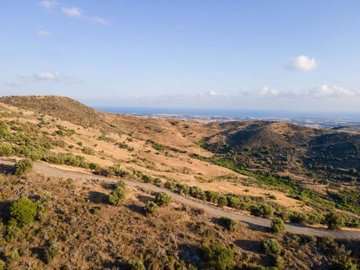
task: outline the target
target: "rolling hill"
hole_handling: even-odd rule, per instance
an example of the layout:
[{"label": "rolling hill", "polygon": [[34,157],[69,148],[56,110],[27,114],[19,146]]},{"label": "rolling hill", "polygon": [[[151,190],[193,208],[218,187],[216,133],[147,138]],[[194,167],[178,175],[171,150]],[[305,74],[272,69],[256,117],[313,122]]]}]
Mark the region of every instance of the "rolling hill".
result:
[{"label": "rolling hill", "polygon": [[[29,265],[37,269],[187,269],[221,269],[221,259],[210,254],[219,252],[229,263],[226,269],[297,269],[352,269],[359,259],[358,243],[354,241],[336,241],[332,239],[293,235],[288,233],[275,234],[262,227],[212,216],[174,200],[167,206],[158,206],[155,202],[160,195],[143,188],[149,185],[168,190],[219,211],[245,216],[254,215],[269,219],[278,218],[299,227],[312,226],[315,231],[329,225],[329,214],[338,227],[349,227],[356,232],[360,226],[359,169],[359,135],[339,131],[308,128],[283,122],[249,121],[218,123],[130,116],[100,112],[69,98],[53,96],[0,97],[0,216],[0,266],[3,261],[8,269],[31,269]],[[13,207],[29,206],[27,213],[38,212],[25,227]],[[40,167],[65,171],[62,178],[35,169]],[[281,246],[278,255],[264,250],[264,242]],[[117,184],[114,179],[146,184],[141,187]],[[33,170],[23,174],[13,174],[28,164],[34,164]],[[87,177],[75,180],[70,176],[78,173]],[[110,202],[123,195],[122,203],[115,204]],[[36,211],[30,209],[35,203]],[[16,167],[8,165],[15,162]]]}]

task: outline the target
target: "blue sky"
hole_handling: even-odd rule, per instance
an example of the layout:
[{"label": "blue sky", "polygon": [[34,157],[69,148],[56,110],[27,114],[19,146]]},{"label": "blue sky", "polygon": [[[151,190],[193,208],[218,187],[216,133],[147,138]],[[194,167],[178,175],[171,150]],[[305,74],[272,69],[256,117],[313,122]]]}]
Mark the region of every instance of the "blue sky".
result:
[{"label": "blue sky", "polygon": [[295,110],[348,111],[360,111],[360,1],[310,0],[293,1],[283,0],[223,0],[110,0],[106,1],[84,0],[75,1],[49,0],[3,0],[0,5],[0,95],[51,94],[69,96],[96,105],[168,107]]}]

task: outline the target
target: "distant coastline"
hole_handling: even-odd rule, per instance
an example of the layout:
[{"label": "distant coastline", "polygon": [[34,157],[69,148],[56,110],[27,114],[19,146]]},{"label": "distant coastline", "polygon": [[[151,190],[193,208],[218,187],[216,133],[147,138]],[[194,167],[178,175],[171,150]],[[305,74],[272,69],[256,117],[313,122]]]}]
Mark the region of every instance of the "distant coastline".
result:
[{"label": "distant coastline", "polygon": [[96,106],[95,109],[106,112],[133,115],[166,118],[170,118],[196,120],[219,121],[252,120],[280,120],[307,126],[323,128],[333,128],[346,127],[360,129],[360,113],[340,112],[328,113],[330,112],[299,112],[260,110],[243,110],[199,109],[161,108],[120,107]]}]

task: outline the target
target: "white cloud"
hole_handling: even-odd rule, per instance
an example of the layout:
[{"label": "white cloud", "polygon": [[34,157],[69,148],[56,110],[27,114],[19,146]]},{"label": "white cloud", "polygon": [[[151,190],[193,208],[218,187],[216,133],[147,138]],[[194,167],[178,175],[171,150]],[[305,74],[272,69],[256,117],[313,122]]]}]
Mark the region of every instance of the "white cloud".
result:
[{"label": "white cloud", "polygon": [[225,97],[229,95],[226,93],[221,93],[214,91],[208,91],[206,94],[206,96],[211,97]]},{"label": "white cloud", "polygon": [[46,9],[48,10],[53,8],[58,5],[57,1],[53,0],[44,0],[40,1],[40,6],[41,6]]},{"label": "white cloud", "polygon": [[266,86],[259,90],[261,91],[257,92],[262,96],[277,96],[281,93],[276,89],[274,89],[267,86]]},{"label": "white cloud", "polygon": [[[90,22],[96,24],[105,26],[110,25],[111,21],[107,19],[99,16],[95,16],[86,14],[81,8],[77,7],[72,7],[64,6],[62,2],[58,2],[55,0],[44,0],[40,1],[40,6],[41,6],[48,11],[49,11],[58,6],[59,10],[66,16],[72,18],[76,18],[81,19],[84,21]],[[47,35],[37,34],[40,36],[49,36]]]},{"label": "white cloud", "polygon": [[348,89],[336,86],[330,86],[325,84],[318,87],[316,87],[307,91],[305,91],[305,94],[308,95],[318,97],[333,97],[352,96],[360,96],[360,90],[356,89]]},{"label": "white cloud", "polygon": [[110,25],[110,21],[109,20],[102,17],[96,16],[87,16],[83,10],[77,7],[66,7],[62,8],[63,15],[64,14],[69,17],[74,18],[80,18],[89,22],[96,24],[103,25],[105,26]]},{"label": "white cloud", "polygon": [[62,11],[66,16],[71,17],[76,17],[78,18],[83,16],[83,12],[80,8],[76,7],[65,7],[61,9],[63,10]]},{"label": "white cloud", "polygon": [[3,84],[8,86],[15,87],[23,86],[24,84],[21,82],[4,82]]},{"label": "white cloud", "polygon": [[96,24],[105,25],[109,25],[110,23],[110,21],[101,17],[95,16],[94,17],[90,17],[89,20],[94,23]]},{"label": "white cloud", "polygon": [[301,55],[297,57],[290,63],[290,65],[289,66],[294,69],[301,71],[311,71],[317,69],[318,67],[317,61],[315,59],[305,55]]},{"label": "white cloud", "polygon": [[[262,88],[260,91],[251,93],[254,96],[258,95],[263,96],[271,96],[281,98],[286,98],[290,99],[297,98],[307,99],[310,98],[327,98],[340,97],[338,98],[347,97],[360,97],[360,89],[348,89],[334,85],[328,85],[324,84],[313,88],[302,90],[291,90],[281,91],[267,87]],[[249,92],[242,92],[241,95],[248,95]]]},{"label": "white cloud", "polygon": [[36,33],[39,37],[50,37],[51,35],[50,33],[42,29],[38,29],[37,28]]},{"label": "white cloud", "polygon": [[39,80],[54,81],[59,80],[59,75],[58,73],[46,72],[41,72],[43,73],[38,73],[34,74],[34,77]]}]

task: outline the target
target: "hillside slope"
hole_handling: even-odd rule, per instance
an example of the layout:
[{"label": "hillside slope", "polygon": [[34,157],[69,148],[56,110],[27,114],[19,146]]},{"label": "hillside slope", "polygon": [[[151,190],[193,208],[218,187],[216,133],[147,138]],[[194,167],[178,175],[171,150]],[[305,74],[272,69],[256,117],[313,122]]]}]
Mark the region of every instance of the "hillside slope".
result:
[{"label": "hillside slope", "polygon": [[[348,269],[358,262],[358,243],[345,242],[355,252],[351,254],[338,242],[325,238],[314,238],[270,233],[263,228],[229,220],[217,219],[174,200],[168,206],[156,207],[152,203],[158,195],[128,184],[120,194],[112,179],[127,179],[126,183],[137,181],[177,193],[179,197],[187,196],[186,202],[195,200],[216,212],[233,211],[239,216],[254,215],[269,218],[279,217],[290,223],[299,223],[325,228],[328,214],[336,218],[336,226],[352,227],[353,231],[360,226],[357,187],[349,185],[332,186],[323,184],[324,192],[315,192],[290,178],[278,185],[277,178],[259,177],[251,170],[276,171],[283,168],[263,164],[254,158],[258,150],[265,146],[277,164],[283,162],[283,155],[308,155],[302,147],[300,153],[295,146],[305,142],[310,146],[331,147],[320,156],[328,157],[328,152],[338,155],[332,146],[340,140],[336,137],[319,139],[328,132],[280,123],[257,121],[222,123],[205,123],[193,121],[152,118],[110,114],[97,111],[70,99],[59,97],[6,97],[0,99],[0,155],[2,160],[16,161],[19,169],[32,162],[47,163],[46,167],[57,168],[66,171],[82,172],[88,178],[76,179],[66,174],[61,178],[56,178],[43,171],[14,174],[14,167],[0,165],[0,265],[5,263],[7,269],[101,269],[106,268],[162,270],[177,269],[221,269],[216,255],[205,255],[214,242],[215,253],[220,252],[232,266],[226,269],[264,269],[275,266],[279,269],[342,269]],[[275,256],[261,246],[263,240],[278,246],[282,250]],[[357,138],[349,137],[341,143],[349,143],[349,150],[353,149]],[[305,178],[306,166],[290,169]],[[239,162],[242,153],[249,158],[243,161],[248,169],[233,164]],[[119,203],[112,203],[121,193],[126,197]],[[10,210],[15,206],[20,208],[15,211]],[[30,217],[30,224],[23,224]],[[26,211],[20,211],[25,204]]]},{"label": "hillside slope", "polygon": [[324,130],[305,127],[283,122],[250,121],[241,123],[228,123],[222,124],[223,131],[205,139],[205,147],[210,151],[224,155],[228,158],[233,160],[239,165],[250,169],[274,172],[275,173],[288,173],[322,181],[334,180],[332,181],[355,182],[360,179],[360,135],[349,133],[330,130]]}]

